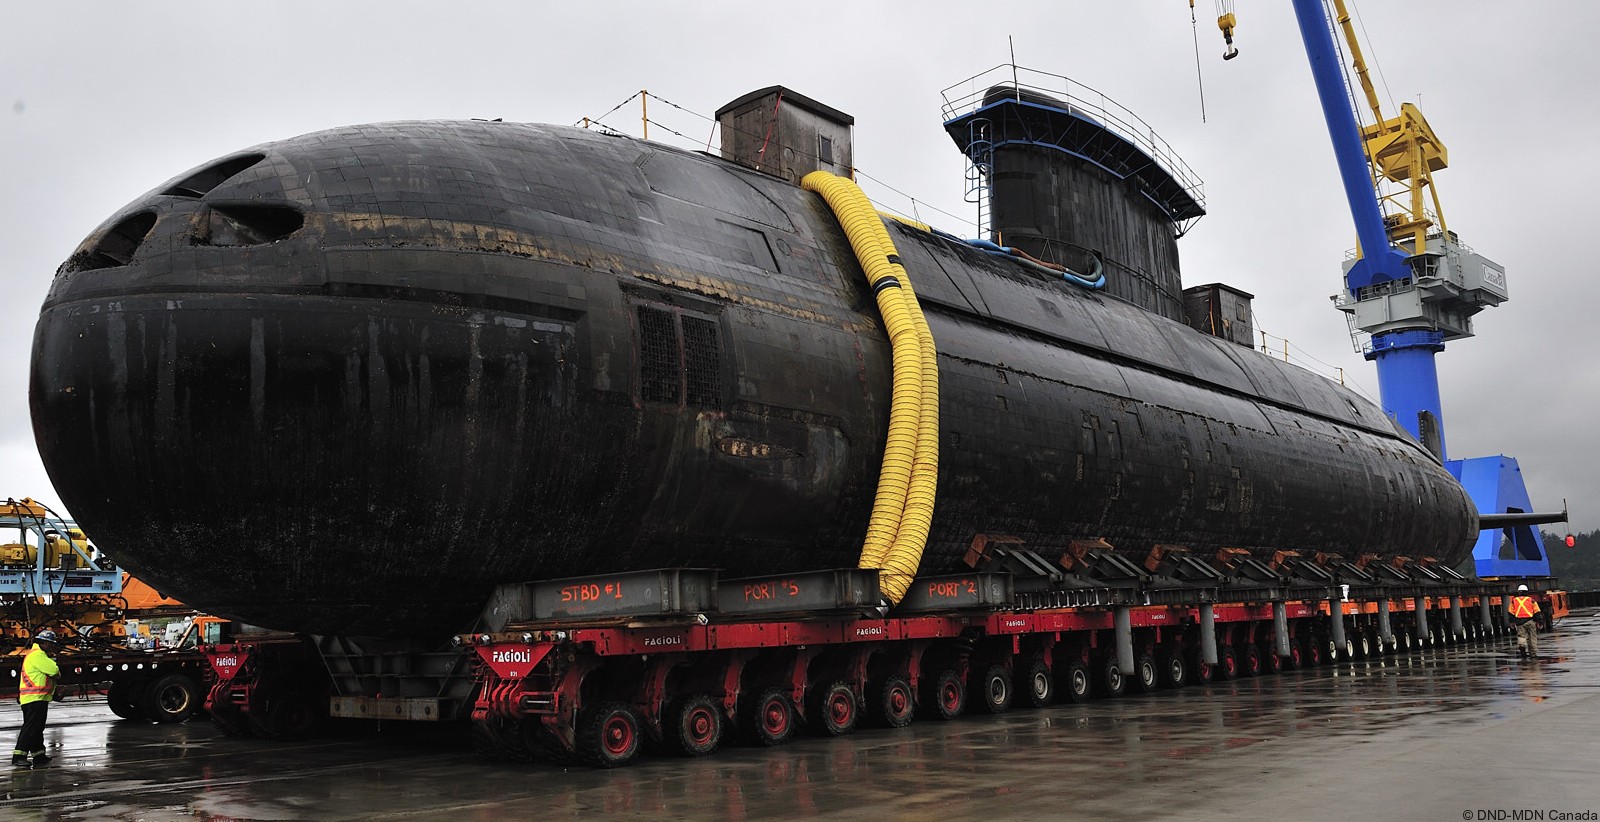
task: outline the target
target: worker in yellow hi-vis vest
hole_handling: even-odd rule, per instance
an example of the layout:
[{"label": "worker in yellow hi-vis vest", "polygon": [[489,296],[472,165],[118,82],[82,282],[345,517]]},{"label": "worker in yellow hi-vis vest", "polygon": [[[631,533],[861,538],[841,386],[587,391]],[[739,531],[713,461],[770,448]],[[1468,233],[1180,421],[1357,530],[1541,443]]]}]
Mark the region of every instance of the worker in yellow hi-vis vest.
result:
[{"label": "worker in yellow hi-vis vest", "polygon": [[1538,622],[1535,618],[1540,610],[1539,604],[1532,596],[1528,595],[1528,588],[1526,584],[1518,586],[1518,593],[1510,599],[1508,610],[1514,622],[1518,635],[1519,655],[1534,659],[1538,658],[1537,641]]},{"label": "worker in yellow hi-vis vest", "polygon": [[52,759],[45,751],[44,732],[49,705],[54,696],[56,680],[60,673],[59,667],[54,658],[61,644],[54,631],[42,630],[34,638],[33,647],[24,659],[19,684],[19,699],[24,720],[12,756],[12,766],[25,768],[45,766]]}]

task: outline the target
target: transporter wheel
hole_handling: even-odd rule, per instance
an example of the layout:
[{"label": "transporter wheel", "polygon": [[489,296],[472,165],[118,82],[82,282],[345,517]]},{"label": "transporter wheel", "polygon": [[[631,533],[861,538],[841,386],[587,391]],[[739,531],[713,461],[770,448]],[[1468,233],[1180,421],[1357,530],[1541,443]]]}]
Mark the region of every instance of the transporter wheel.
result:
[{"label": "transporter wheel", "polygon": [[1128,686],[1128,678],[1121,670],[1114,656],[1108,658],[1102,663],[1099,681],[1099,695],[1106,698],[1116,698],[1121,696],[1125,693]]},{"label": "transporter wheel", "polygon": [[1258,676],[1262,670],[1262,660],[1259,647],[1252,643],[1243,643],[1237,651],[1238,663],[1238,675],[1242,677],[1251,677]]},{"label": "transporter wheel", "polygon": [[1261,660],[1261,673],[1266,674],[1279,674],[1285,669],[1285,658],[1277,654],[1276,643],[1269,643],[1258,650]]},{"label": "transporter wheel", "polygon": [[1218,662],[1214,669],[1214,680],[1225,681],[1235,679],[1240,675],[1238,658],[1232,645],[1219,645],[1217,650],[1218,656]]},{"label": "transporter wheel", "polygon": [[707,755],[715,751],[721,742],[724,729],[722,712],[710,696],[702,693],[684,696],[671,704],[665,714],[663,732],[664,741],[671,750],[682,755],[692,757]]},{"label": "transporter wheel", "polygon": [[988,714],[1001,714],[1009,710],[1014,697],[1015,689],[1011,672],[1001,665],[995,665],[988,668],[983,674],[973,695],[976,707]]},{"label": "transporter wheel", "polygon": [[835,681],[816,691],[810,706],[810,717],[816,728],[828,736],[840,736],[850,733],[858,723],[860,711],[856,695],[849,685],[842,681]]},{"label": "transporter wheel", "polygon": [[925,687],[924,696],[921,705],[930,718],[945,720],[954,719],[962,714],[966,697],[965,684],[952,668],[939,671]]},{"label": "transporter wheel", "polygon": [[631,764],[640,754],[641,730],[637,714],[631,706],[620,702],[610,702],[582,712],[579,717],[574,737],[576,752],[582,761],[594,767],[612,768]]},{"label": "transporter wheel", "polygon": [[757,698],[750,701],[739,720],[748,740],[761,746],[775,746],[787,742],[793,735],[796,722],[794,708],[787,689],[773,687],[762,690]]},{"label": "transporter wheel", "polygon": [[183,674],[168,674],[155,680],[142,690],[142,707],[146,718],[156,723],[179,723],[189,718],[200,708],[201,698],[198,683],[190,676]]},{"label": "transporter wheel", "polygon": [[1025,705],[1034,708],[1042,708],[1051,705],[1055,698],[1055,684],[1049,667],[1041,660],[1035,660],[1024,669],[1018,669],[1015,679],[1015,685]]},{"label": "transporter wheel", "polygon": [[[265,703],[265,710],[247,716],[255,734],[271,739],[284,740],[303,739],[316,731],[322,719],[312,697],[297,691],[291,691],[276,696]],[[325,696],[320,704],[326,706]]]},{"label": "transporter wheel", "polygon": [[1159,682],[1159,670],[1153,656],[1148,653],[1141,653],[1135,656],[1133,674],[1128,685],[1134,693],[1149,693],[1155,690]]},{"label": "transporter wheel", "polygon": [[881,680],[869,688],[869,706],[874,720],[879,724],[887,727],[898,728],[905,727],[912,723],[915,704],[915,699],[907,679],[903,676],[895,675]]},{"label": "transporter wheel", "polygon": [[142,683],[116,682],[110,688],[107,695],[107,704],[110,711],[119,718],[130,720],[143,718],[143,711],[140,705],[142,701]]},{"label": "transporter wheel", "polygon": [[1301,665],[1308,668],[1317,667],[1323,665],[1323,653],[1324,643],[1312,641],[1307,644],[1301,657]]},{"label": "transporter wheel", "polygon": [[1059,678],[1062,693],[1065,700],[1072,703],[1083,703],[1090,698],[1092,678],[1088,666],[1080,660],[1072,660],[1060,671]]},{"label": "transporter wheel", "polygon": [[1198,647],[1188,655],[1187,668],[1190,673],[1192,682],[1199,685],[1205,685],[1210,683],[1216,678],[1217,666],[1204,662]]},{"label": "transporter wheel", "polygon": [[1185,664],[1181,650],[1173,648],[1162,652],[1158,659],[1157,666],[1160,676],[1160,684],[1164,687],[1176,689],[1184,687],[1188,682],[1188,668]]}]

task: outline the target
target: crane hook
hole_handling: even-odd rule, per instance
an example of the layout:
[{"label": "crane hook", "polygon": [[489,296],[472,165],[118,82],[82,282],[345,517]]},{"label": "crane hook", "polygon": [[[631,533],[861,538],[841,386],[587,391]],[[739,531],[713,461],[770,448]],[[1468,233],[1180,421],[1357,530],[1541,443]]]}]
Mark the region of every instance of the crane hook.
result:
[{"label": "crane hook", "polygon": [[1233,44],[1233,31],[1236,24],[1236,18],[1234,13],[1230,11],[1219,16],[1218,24],[1223,34],[1227,49],[1223,55],[1223,60],[1230,60],[1238,55],[1238,50]]}]

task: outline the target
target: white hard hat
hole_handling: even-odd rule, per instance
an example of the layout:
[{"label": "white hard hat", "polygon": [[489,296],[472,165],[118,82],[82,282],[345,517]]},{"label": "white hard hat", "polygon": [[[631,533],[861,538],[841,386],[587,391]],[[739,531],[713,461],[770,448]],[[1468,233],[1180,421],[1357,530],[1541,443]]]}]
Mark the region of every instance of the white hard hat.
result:
[{"label": "white hard hat", "polygon": [[1529,590],[1527,584],[1519,585],[1517,590],[1520,592],[1525,592]]}]

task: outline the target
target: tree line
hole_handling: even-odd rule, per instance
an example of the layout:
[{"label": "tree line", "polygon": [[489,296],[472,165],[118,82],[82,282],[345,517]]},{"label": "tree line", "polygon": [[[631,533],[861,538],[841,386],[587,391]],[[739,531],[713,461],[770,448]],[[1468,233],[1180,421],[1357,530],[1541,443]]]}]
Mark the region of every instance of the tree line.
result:
[{"label": "tree line", "polygon": [[1542,540],[1550,562],[1552,575],[1559,578],[1562,588],[1569,590],[1600,590],[1600,530],[1583,533],[1574,533],[1575,545],[1569,548],[1565,543],[1566,532],[1559,533],[1541,532]]}]

